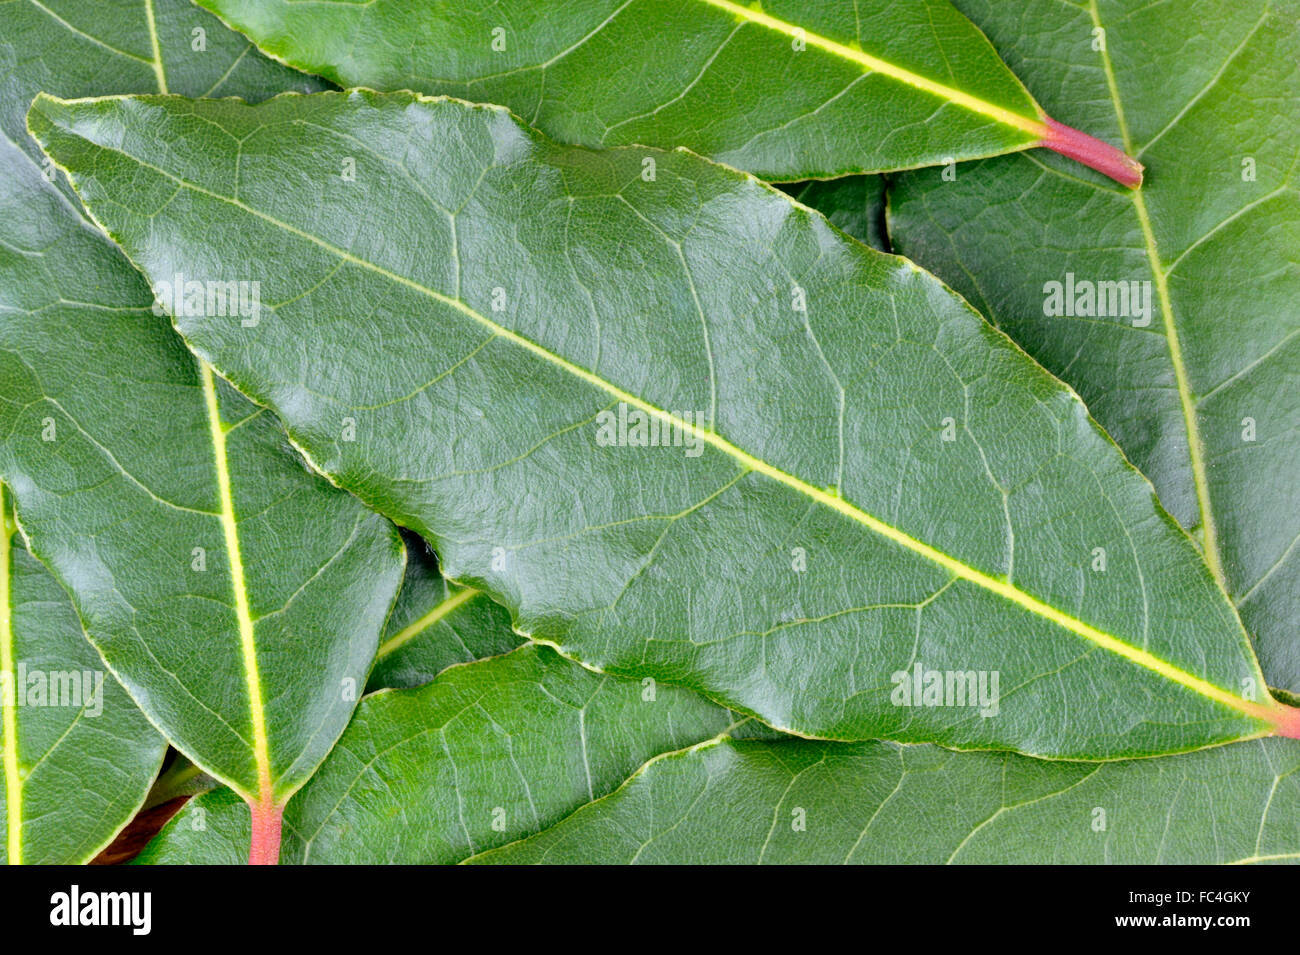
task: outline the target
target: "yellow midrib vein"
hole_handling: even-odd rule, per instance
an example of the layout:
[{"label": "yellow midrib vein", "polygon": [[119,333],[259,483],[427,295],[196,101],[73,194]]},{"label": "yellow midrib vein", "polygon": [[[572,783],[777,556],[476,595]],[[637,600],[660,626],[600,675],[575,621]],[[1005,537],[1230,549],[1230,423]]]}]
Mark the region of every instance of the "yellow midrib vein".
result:
[{"label": "yellow midrib vein", "polygon": [[264,705],[257,656],[254,627],[249,606],[246,582],[235,516],[227,455],[225,427],[220,417],[213,372],[205,362],[198,361],[199,370],[208,418],[219,494],[220,516],[234,599],[242,660],[249,699],[250,717],[253,731],[254,757],[258,773],[259,801],[273,800],[268,738],[266,730]]},{"label": "yellow midrib vein", "polygon": [[144,0],[146,17],[151,43],[153,57],[152,64],[159,90],[163,95],[169,92],[162,58],[153,0]]},{"label": "yellow midrib vein", "polygon": [[446,599],[383,643],[377,652],[376,659],[381,659],[407,643],[413,638],[442,620],[465,603],[477,596],[481,592],[473,588],[465,588]]},{"label": "yellow midrib vein", "polygon": [[6,487],[0,482],[0,587],[0,672],[3,676],[4,685],[0,687],[0,706],[3,710],[3,755],[8,865],[19,865],[22,860],[21,832],[22,828],[22,782],[18,765],[16,700],[21,688],[17,687],[14,660],[11,578],[11,536],[7,513]]},{"label": "yellow midrib vein", "polygon": [[[1220,586],[1227,590],[1218,546],[1216,526],[1211,504],[1203,441],[1201,437],[1196,405],[1185,363],[1169,290],[1166,271],[1161,261],[1153,227],[1142,189],[1129,191],[1143,236],[1149,266],[1154,279],[1184,423],[1194,487],[1198,506],[1203,551],[1206,561]],[[1126,153],[1133,155],[1133,146],[1128,123],[1108,48],[1103,43],[1100,53],[1103,70],[1119,126]],[[1089,14],[1095,28],[1103,30],[1096,1],[1089,0]]]},{"label": "yellow midrib vein", "polygon": [[[164,169],[110,146],[94,143],[98,149],[117,153],[189,190],[227,204],[321,248],[344,261],[374,273],[457,310],[490,331],[586,383],[671,426],[695,435],[700,441],[728,455],[747,470],[764,475],[948,570],[956,577],[967,580],[1052,623],[1200,695],[1254,719],[1277,725],[1280,718],[1290,719],[1289,708],[1270,699],[1271,705],[1247,700],[1148,652],[1071,616],[1012,585],[977,570],[869,514],[837,496],[785,472],[735,446],[721,436],[680,419],[482,315],[467,304],[353,254],[303,230],[237,200],[189,182]],[[1258,686],[1266,685],[1253,658]],[[413,94],[419,100],[437,99]],[[59,101],[43,93],[37,97]]]},{"label": "yellow midrib vein", "polygon": [[740,19],[764,27],[861,66],[867,70],[887,76],[899,82],[953,103],[972,112],[986,116],[1000,123],[1030,134],[1040,139],[1046,137],[1050,131],[1040,116],[1033,118],[1025,117],[960,90],[935,81],[895,64],[774,17],[755,9],[726,0],[702,0],[705,4],[727,12]]}]

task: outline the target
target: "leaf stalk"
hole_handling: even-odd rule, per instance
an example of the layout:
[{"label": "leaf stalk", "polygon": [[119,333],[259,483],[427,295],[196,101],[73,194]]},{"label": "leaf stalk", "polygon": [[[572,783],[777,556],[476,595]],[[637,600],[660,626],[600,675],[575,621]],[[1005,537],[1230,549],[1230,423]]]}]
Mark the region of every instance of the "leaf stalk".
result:
[{"label": "leaf stalk", "polygon": [[1126,186],[1137,190],[1143,184],[1144,166],[1139,161],[1130,157],[1120,149],[1073,128],[1046,117],[1047,135],[1041,140],[1040,145],[1080,162]]},{"label": "leaf stalk", "polygon": [[277,804],[270,796],[265,796],[257,803],[250,803],[252,825],[251,832],[249,865],[278,865],[280,851],[283,809],[283,804]]}]

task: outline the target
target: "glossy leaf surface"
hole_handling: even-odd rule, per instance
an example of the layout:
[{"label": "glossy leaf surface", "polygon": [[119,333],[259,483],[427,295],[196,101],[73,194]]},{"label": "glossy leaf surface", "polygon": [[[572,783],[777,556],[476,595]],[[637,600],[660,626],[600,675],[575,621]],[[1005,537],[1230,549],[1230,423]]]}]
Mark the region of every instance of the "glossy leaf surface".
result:
[{"label": "glossy leaf surface", "polygon": [[771,0],[762,6],[718,0],[539,0],[507,7],[447,2],[296,3],[291,0],[202,0],[207,7],[279,59],[347,86],[413,90],[502,104],[560,141],[599,147],[638,143],[669,148],[681,145],[768,178],[793,179],[910,167],[1005,152],[1034,145],[1048,133],[1035,103],[977,30],[945,0],[862,0],[852,5],[832,0]]},{"label": "glossy leaf surface", "polygon": [[[950,183],[936,172],[903,176],[891,193],[893,236],[899,250],[936,271],[1047,367],[1073,385],[1135,464],[1151,477],[1165,506],[1198,537],[1251,632],[1270,684],[1300,692],[1300,482],[1294,480],[1300,437],[1300,151],[1294,131],[1300,124],[1300,6],[1291,0],[1243,0],[1138,6],[1107,0],[1076,6],[1049,0],[1009,3],[963,0],[960,5],[996,42],[1050,110],[1069,111],[1094,131],[1113,136],[1147,164],[1152,175],[1139,195],[1041,154],[961,168]],[[1104,51],[1087,40],[1097,29],[1105,30]]]},{"label": "glossy leaf surface", "polygon": [[27,553],[10,516],[6,488],[0,484],[0,765],[3,769],[3,785],[0,789],[0,817],[5,823],[5,838],[0,845],[0,864],[79,864],[89,861],[126,825],[144,800],[162,760],[165,743],[110,674],[85,637],[66,593],[44,567]]},{"label": "glossy leaf surface", "polygon": [[[447,863],[539,831],[613,788],[654,754],[699,742],[726,730],[737,718],[693,693],[676,688],[639,684],[592,673],[541,646],[529,645],[495,658],[450,668],[427,686],[368,695],[322,768],[286,810],[282,860],[287,863]],[[248,840],[247,814],[228,790],[198,796],[174,819],[138,860],[142,863],[239,863]]]},{"label": "glossy leaf surface", "polygon": [[[150,277],[186,272],[225,282],[260,277],[270,314],[252,330],[226,318],[174,315],[182,335],[247,393],[276,409],[319,470],[436,546],[448,577],[492,593],[514,613],[518,628],[610,673],[682,683],[784,730],[835,738],[887,737],[1087,759],[1179,751],[1275,730],[1299,733],[1294,711],[1269,701],[1240,623],[1194,548],[1073,395],[932,278],[905,261],[871,251],[754,179],[686,153],[629,148],[600,154],[539,139],[504,110],[400,94],[351,93],[278,98],[261,105],[151,97],[72,102],[39,97],[28,122],[102,222]],[[933,673],[1000,681],[1001,705],[986,706],[938,705],[919,691]],[[955,684],[934,699],[957,701]]]},{"label": "glossy leaf surface", "polygon": [[1300,860],[1300,751],[1285,739],[1256,741],[1164,758],[1088,764],[1033,760],[1011,754],[955,753],[935,747],[882,743],[836,744],[800,740],[746,741],[723,739],[653,761],[612,795],[583,808],[548,831],[468,861],[477,863],[910,864],[1213,864]]},{"label": "glossy leaf surface", "polygon": [[[202,768],[265,807],[282,802],[311,774],[344,726],[361,691],[402,572],[401,546],[391,525],[304,468],[272,416],[238,395],[195,360],[159,313],[149,285],[87,219],[24,129],[29,100],[41,89],[74,95],[135,90],[233,94],[254,98],[320,85],[258,55],[211,16],[177,0],[139,3],[98,3],[0,3],[0,56],[5,58],[0,183],[0,475],[12,488],[18,517],[36,554],[71,593],[91,640],[149,719]],[[256,292],[240,290],[238,322],[256,319]]]},{"label": "glossy leaf surface", "polygon": [[[956,753],[928,745],[837,743],[781,738],[753,720],[732,727],[679,692],[649,704],[642,687],[620,680],[605,681],[582,709],[575,739],[573,706],[601,679],[542,649],[526,647],[502,657],[446,671],[431,687],[380,694],[364,702],[337,750],[287,811],[286,861],[323,863],[366,862],[585,863],[1101,863],[1160,864],[1291,861],[1300,858],[1300,789],[1295,781],[1300,757],[1290,740],[1254,741],[1163,758],[1099,763],[1044,761],[1000,753]],[[232,792],[205,794],[184,809],[139,858],[140,864],[237,864],[247,841],[247,815]],[[662,742],[666,715],[679,742],[698,734],[702,741],[656,753],[633,771],[628,769],[644,741]],[[448,707],[460,706],[473,686],[479,704],[443,727]],[[467,857],[470,840],[477,844],[508,844]],[[419,729],[436,734],[445,748],[420,740]]]}]

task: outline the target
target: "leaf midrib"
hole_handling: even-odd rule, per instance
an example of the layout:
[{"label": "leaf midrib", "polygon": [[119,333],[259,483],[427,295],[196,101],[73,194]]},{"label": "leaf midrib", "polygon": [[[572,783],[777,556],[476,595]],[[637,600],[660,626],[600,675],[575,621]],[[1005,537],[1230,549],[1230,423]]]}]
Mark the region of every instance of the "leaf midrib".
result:
[{"label": "leaf midrib", "polygon": [[[265,806],[274,802],[270,755],[254,628],[235,516],[226,444],[227,429],[220,416],[213,372],[209,364],[196,357],[213,451],[220,509],[219,514],[228,561],[239,635],[241,659],[249,698],[250,720],[253,733],[253,754],[258,786],[257,801]],[[153,0],[143,0],[153,56],[152,63],[160,93],[167,96],[168,87],[159,38]],[[247,800],[252,794],[241,793]]]},{"label": "leaf midrib", "polygon": [[153,58],[151,62],[159,89],[162,94],[169,93],[167,83],[156,22],[156,17],[152,0],[144,0],[146,17],[150,38]]},{"label": "leaf midrib", "polygon": [[[344,261],[370,271],[461,312],[505,340],[672,427],[680,428],[732,458],[747,471],[758,473],[797,492],[938,565],[953,575],[991,592],[1052,623],[1167,680],[1248,717],[1276,727],[1280,720],[1289,719],[1289,708],[1271,699],[1267,705],[1246,699],[1057,609],[1020,589],[984,573],[923,542],[843,500],[752,455],[721,437],[675,416],[482,315],[466,303],[371,262],[233,198],[205,188],[114,147],[95,143],[97,149],[113,152],[192,191],[230,205],[281,230],[312,243]],[[1259,686],[1266,685],[1243,631],[1242,648],[1247,651]],[[413,94],[419,102],[440,102],[448,98]],[[65,169],[75,189],[79,186],[72,173]],[[130,97],[95,97],[99,101]],[[58,99],[42,93],[39,98]]]},{"label": "leaf midrib", "polygon": [[229,563],[229,571],[234,598],[242,661],[249,698],[250,720],[253,732],[253,754],[258,776],[258,801],[264,803],[274,801],[265,713],[257,655],[254,624],[251,613],[234,509],[226,446],[226,426],[220,417],[213,371],[207,363],[199,361],[199,370],[214,456],[214,468],[218,486],[220,511],[219,516]]},{"label": "leaf midrib", "polygon": [[385,641],[379,648],[376,655],[376,661],[384,658],[448,616],[461,606],[482,592],[474,588],[466,587],[447,597],[415,621],[405,627],[392,637]]},{"label": "leaf midrib", "polygon": [[743,6],[730,0],[700,0],[705,4],[724,11],[742,20],[774,31],[861,66],[869,73],[875,72],[971,111],[1041,139],[1050,132],[1040,116],[1031,119],[950,86],[937,82],[898,65],[845,45],[764,13],[759,9]]},{"label": "leaf midrib", "polygon": [[5,485],[0,482],[0,676],[3,676],[4,686],[0,686],[0,707],[3,711],[3,732],[0,742],[3,752],[5,795],[7,859],[9,865],[19,865],[22,860],[21,832],[22,826],[22,779],[19,771],[17,747],[17,695],[20,689],[17,685],[14,664],[14,642],[12,608],[12,563],[11,558],[12,536],[9,520]]},{"label": "leaf midrib", "polygon": [[[1185,362],[1168,284],[1168,273],[1162,263],[1154,230],[1142,189],[1128,191],[1142,232],[1149,267],[1154,280],[1186,433],[1190,465],[1200,521],[1201,549],[1218,585],[1227,593],[1227,586],[1218,545],[1216,526],[1209,489],[1204,447],[1196,404]],[[1116,115],[1126,153],[1134,154],[1131,135],[1108,47],[1103,43],[1099,53],[1109,93]],[[1095,27],[1104,33],[1096,0],[1088,0],[1089,15]]]},{"label": "leaf midrib", "polygon": [[[757,9],[726,0],[696,0],[705,5],[729,14],[741,22],[761,27],[803,42],[824,52],[862,67],[865,74],[878,73],[906,85],[1039,139],[1047,137],[1050,131],[1043,119],[1042,111],[1036,107],[1037,115],[1031,118],[905,68],[899,65],[838,42]],[[472,83],[482,83],[524,70],[544,70],[587,43],[636,1],[627,0],[596,27],[568,47],[543,62],[519,69],[474,78]],[[357,85],[336,74],[335,79],[345,86]],[[1017,79],[1018,85],[1032,104],[1034,99]],[[210,9],[211,0],[203,0],[200,5]]]}]

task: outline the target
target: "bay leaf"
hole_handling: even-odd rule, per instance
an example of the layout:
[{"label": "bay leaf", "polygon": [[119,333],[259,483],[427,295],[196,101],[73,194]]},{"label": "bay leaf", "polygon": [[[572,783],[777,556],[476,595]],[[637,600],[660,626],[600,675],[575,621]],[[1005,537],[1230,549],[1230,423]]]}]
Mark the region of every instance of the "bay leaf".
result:
[{"label": "bay leaf", "polygon": [[[288,89],[318,89],[322,84],[263,58],[211,16],[180,0],[121,3],[106,17],[103,4],[80,0],[51,7],[27,2],[0,4],[0,169],[0,476],[8,485],[32,551],[70,593],[92,643],[150,721],[205,772],[233,787],[256,809],[255,854],[265,862],[275,858],[279,813],[342,731],[361,691],[401,575],[402,551],[393,527],[305,468],[272,416],[241,397],[192,356],[164,319],[149,285],[91,222],[25,130],[26,107],[41,89],[74,96],[129,91],[235,94],[257,100]],[[256,287],[204,289],[239,321],[255,322],[260,306]]]},{"label": "bay leaf", "polygon": [[27,553],[11,515],[6,487],[0,483],[0,758],[4,783],[0,790],[0,817],[5,820],[5,838],[0,845],[0,864],[80,864],[89,861],[127,824],[144,801],[163,758],[165,743],[110,674],[86,639],[68,596],[46,569]]},{"label": "bay leaf", "polygon": [[[1013,4],[960,0],[959,5],[990,35],[1050,108],[1065,110],[1120,142],[1152,166],[1151,182],[1139,194],[1114,189],[1103,179],[1043,157],[1000,160],[960,170],[952,182],[928,173],[900,176],[891,191],[892,226],[898,249],[936,271],[1049,369],[1073,385],[1134,463],[1153,480],[1163,503],[1196,537],[1251,634],[1270,684],[1300,692],[1300,484],[1293,479],[1300,449],[1300,258],[1300,149],[1292,132],[1300,123],[1300,3],[1256,0],[1133,7],[1111,0],[1075,7],[1048,0]],[[1104,30],[1104,50],[1086,41]]]},{"label": "bay leaf", "polygon": [[301,3],[290,0],[198,0],[279,60],[347,86],[420,91],[506,105],[537,128],[564,142],[600,147],[630,144],[688,148],[772,180],[794,180],[931,165],[1043,146],[1072,155],[1135,187],[1141,180],[1141,166],[1113,148],[1049,118],[997,56],[984,36],[945,0],[854,0],[768,0],[764,4],[714,0],[537,0],[508,8],[433,0],[370,0],[366,3]]},{"label": "bay leaf", "polygon": [[[1087,760],[1160,754],[1269,733],[1300,734],[1296,711],[1270,699],[1240,623],[1193,544],[1157,504],[1151,487],[1088,416],[1082,402],[943,286],[908,262],[870,250],[766,185],[690,154],[631,147],[598,153],[545,141],[500,108],[361,91],[278,98],[259,105],[153,97],[35,101],[28,123],[103,225],[153,281],[180,271],[219,281],[261,280],[272,312],[253,330],[227,317],[172,312],[178,331],[243,391],[276,410],[318,471],[434,545],[449,579],[484,590],[509,608],[520,631],[608,673],[682,684],[782,730],[835,739],[887,738]],[[968,673],[999,696],[977,703]],[[355,177],[340,176],[345,157],[356,158]]]}]

